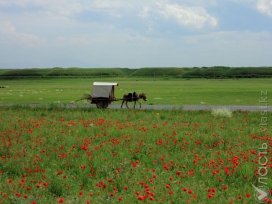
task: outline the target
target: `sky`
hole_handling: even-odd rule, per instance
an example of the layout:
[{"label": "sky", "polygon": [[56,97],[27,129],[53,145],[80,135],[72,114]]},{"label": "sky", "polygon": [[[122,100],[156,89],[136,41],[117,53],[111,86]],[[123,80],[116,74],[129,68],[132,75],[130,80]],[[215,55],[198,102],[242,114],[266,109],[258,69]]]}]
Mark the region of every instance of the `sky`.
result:
[{"label": "sky", "polygon": [[130,68],[153,67],[182,67],[227,66],[233,67],[250,66],[272,66],[272,0],[0,0],[0,68],[32,68],[71,67],[111,67]]}]

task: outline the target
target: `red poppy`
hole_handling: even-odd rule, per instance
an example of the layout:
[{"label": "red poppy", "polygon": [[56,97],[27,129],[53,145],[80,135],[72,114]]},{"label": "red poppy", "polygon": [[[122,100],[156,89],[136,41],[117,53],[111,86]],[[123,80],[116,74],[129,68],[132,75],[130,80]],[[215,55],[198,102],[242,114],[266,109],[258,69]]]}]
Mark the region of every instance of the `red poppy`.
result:
[{"label": "red poppy", "polygon": [[246,193],[246,197],[250,198],[252,196],[248,193]]},{"label": "red poppy", "polygon": [[63,203],[64,201],[63,197],[62,199],[61,197],[58,201],[58,203]]}]

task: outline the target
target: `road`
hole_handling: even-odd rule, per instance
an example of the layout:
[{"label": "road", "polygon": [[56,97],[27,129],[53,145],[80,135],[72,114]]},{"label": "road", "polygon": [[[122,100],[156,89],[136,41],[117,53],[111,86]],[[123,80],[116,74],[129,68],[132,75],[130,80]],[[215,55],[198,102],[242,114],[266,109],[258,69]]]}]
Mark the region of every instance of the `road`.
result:
[{"label": "road", "polygon": [[[210,110],[220,108],[227,108],[233,111],[241,110],[242,111],[272,111],[272,106],[267,106],[264,104],[260,104],[260,106],[256,106],[228,105],[224,106],[220,105],[182,105],[184,106],[176,105],[142,105],[142,109],[165,110]],[[73,108],[81,107],[82,108],[89,108],[91,107],[96,108],[96,105],[92,104],[55,104],[60,107]],[[108,106],[109,109],[120,109],[120,104],[113,104]],[[39,107],[44,106],[44,105],[40,104],[27,104],[31,107]],[[12,104],[0,104],[0,106],[12,106]],[[133,108],[133,104],[131,103],[127,105],[131,108]],[[139,105],[137,103],[136,105],[136,109],[139,109]],[[126,109],[125,104],[122,109]],[[45,105],[46,106],[48,107],[51,105]]]}]

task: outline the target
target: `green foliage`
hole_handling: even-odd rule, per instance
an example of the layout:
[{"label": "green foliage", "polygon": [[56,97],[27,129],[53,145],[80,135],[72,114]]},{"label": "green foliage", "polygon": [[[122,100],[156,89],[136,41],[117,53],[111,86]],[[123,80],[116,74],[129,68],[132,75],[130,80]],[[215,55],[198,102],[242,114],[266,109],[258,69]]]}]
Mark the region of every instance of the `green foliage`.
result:
[{"label": "green foliage", "polygon": [[0,76],[9,77],[40,77],[44,75],[42,74],[44,70],[42,69],[10,69],[12,70],[3,71],[5,72],[0,72]]},{"label": "green foliage", "polygon": [[213,67],[204,67],[200,68],[196,67],[192,68],[168,67],[146,67],[138,69],[120,68],[76,68],[78,67],[65,68],[57,67],[53,68],[39,69],[35,68],[31,69],[6,69],[0,70],[0,78],[12,78],[33,77],[101,77],[146,77],[161,78],[168,79],[168,77],[175,78],[241,78],[271,77],[272,77],[272,67],[233,67],[235,68],[220,66]]},{"label": "green foliage", "polygon": [[137,76],[154,77],[163,77],[165,76],[178,77],[182,76],[186,71],[184,68],[180,68],[166,67],[162,67],[160,68],[144,68],[138,69],[131,74],[131,76]]},{"label": "green foliage", "polygon": [[112,76],[110,77],[120,76],[124,76],[126,75],[123,71],[122,69],[114,68],[53,68],[50,72],[45,75],[48,76],[57,76],[61,77],[70,76],[83,76],[101,77],[105,77]]}]

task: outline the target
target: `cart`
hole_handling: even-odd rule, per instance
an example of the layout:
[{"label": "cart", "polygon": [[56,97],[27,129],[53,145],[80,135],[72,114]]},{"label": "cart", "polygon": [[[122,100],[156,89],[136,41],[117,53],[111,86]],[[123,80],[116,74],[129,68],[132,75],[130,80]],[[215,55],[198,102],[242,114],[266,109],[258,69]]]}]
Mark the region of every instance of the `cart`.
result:
[{"label": "cart", "polygon": [[117,83],[99,82],[94,82],[93,85],[92,93],[90,98],[91,102],[91,104],[96,104],[97,108],[107,108],[109,104],[113,103],[112,102],[117,100],[114,96],[114,87],[119,85]]}]

